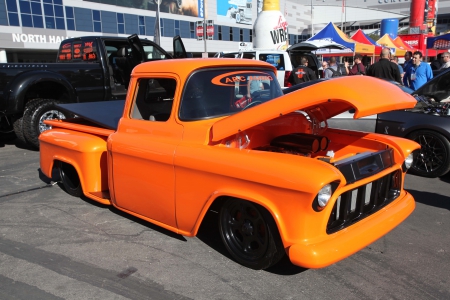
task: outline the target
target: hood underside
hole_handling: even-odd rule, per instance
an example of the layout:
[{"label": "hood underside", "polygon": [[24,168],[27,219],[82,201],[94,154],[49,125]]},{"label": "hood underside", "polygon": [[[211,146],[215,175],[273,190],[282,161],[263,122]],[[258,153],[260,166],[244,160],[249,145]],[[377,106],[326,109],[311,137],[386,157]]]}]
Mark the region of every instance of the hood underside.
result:
[{"label": "hood underside", "polygon": [[355,110],[354,119],[388,111],[413,108],[417,102],[414,97],[403,92],[400,88],[386,81],[366,76],[350,76],[348,77],[342,77],[329,80],[303,88],[270,101],[240,112],[236,114],[218,121],[212,126],[211,135],[212,141],[217,142],[229,136],[280,116],[296,111],[319,110],[322,117],[320,121],[324,121],[346,111],[353,109]]}]

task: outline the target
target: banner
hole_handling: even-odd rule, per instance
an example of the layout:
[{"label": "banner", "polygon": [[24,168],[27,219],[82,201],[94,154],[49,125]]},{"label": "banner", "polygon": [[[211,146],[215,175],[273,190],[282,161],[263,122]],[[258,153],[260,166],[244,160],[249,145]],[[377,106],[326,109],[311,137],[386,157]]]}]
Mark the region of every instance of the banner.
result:
[{"label": "banner", "polygon": [[232,23],[252,25],[253,24],[252,19],[253,19],[252,12],[252,0],[216,0],[217,10],[217,21],[221,23]]},{"label": "banner", "polygon": [[[204,0],[158,0],[161,1],[160,6],[160,12],[190,16],[199,17],[203,18],[203,10]],[[158,7],[156,0],[135,0],[131,1],[125,0],[115,0],[111,1],[108,1],[107,4],[114,5],[121,7],[125,7],[148,10],[153,11],[157,11]],[[83,1],[105,4],[105,0],[85,0]]]}]

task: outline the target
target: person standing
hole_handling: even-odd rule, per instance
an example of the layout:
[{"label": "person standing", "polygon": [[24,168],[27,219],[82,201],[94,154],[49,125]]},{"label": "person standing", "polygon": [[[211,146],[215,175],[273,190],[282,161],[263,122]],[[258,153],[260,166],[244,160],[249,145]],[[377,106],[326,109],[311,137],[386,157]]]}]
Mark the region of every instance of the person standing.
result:
[{"label": "person standing", "polygon": [[321,77],[324,78],[325,76],[325,71],[328,67],[328,62],[326,61],[322,61],[322,66]]},{"label": "person standing", "polygon": [[395,63],[398,67],[399,68],[400,76],[403,83],[404,70],[402,66],[398,63],[399,60],[397,56],[395,56],[391,58],[391,61]]},{"label": "person standing", "polygon": [[428,63],[422,61],[423,54],[419,51],[415,51],[413,55],[413,66],[408,69],[405,73],[404,77],[404,81],[406,81],[406,86],[414,90],[416,90],[419,88],[429,80],[433,78],[433,73],[431,68]]},{"label": "person standing", "polygon": [[324,78],[330,78],[335,77],[342,76],[342,74],[338,65],[337,64],[336,59],[335,57],[331,57],[329,61],[329,66],[324,72]]},{"label": "person standing", "polygon": [[[407,51],[404,56],[405,61],[403,65],[403,69],[405,73],[407,72],[410,67],[412,67],[413,63],[412,58],[412,53],[411,51]],[[402,80],[404,85],[406,85],[406,79],[404,76]]]},{"label": "person standing", "polygon": [[360,54],[356,54],[354,58],[354,64],[350,70],[349,71],[349,75],[365,75],[366,73],[365,67],[362,63],[362,55]]},{"label": "person standing", "polygon": [[343,63],[343,67],[342,65],[341,71],[340,69],[342,75],[349,75],[350,70],[349,67],[349,63],[347,58],[344,58]]},{"label": "person standing", "polygon": [[306,57],[302,57],[301,60],[300,65],[295,68],[291,73],[290,77],[289,78],[289,82],[293,85],[295,85],[304,82],[317,79],[317,78],[313,70],[308,67],[308,60]]},{"label": "person standing", "polygon": [[432,70],[439,70],[440,68],[443,64],[442,54],[440,53],[439,53],[436,58],[436,59],[431,62],[430,66]]},{"label": "person standing", "polygon": [[398,66],[394,63],[390,61],[390,48],[383,48],[380,55],[380,60],[372,65],[367,72],[367,75],[370,76],[397,82],[401,84],[401,79],[399,70]]},{"label": "person standing", "polygon": [[442,52],[443,65],[438,69],[441,70],[442,70],[450,67],[450,53],[448,52],[444,52],[443,54]]}]

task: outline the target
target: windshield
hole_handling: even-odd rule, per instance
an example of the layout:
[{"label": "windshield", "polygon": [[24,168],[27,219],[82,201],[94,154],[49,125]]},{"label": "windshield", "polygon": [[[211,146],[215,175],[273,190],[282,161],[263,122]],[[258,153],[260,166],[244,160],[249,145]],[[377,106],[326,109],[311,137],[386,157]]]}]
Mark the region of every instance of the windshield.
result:
[{"label": "windshield", "polygon": [[179,115],[180,120],[197,120],[211,118],[233,114],[271,100],[283,95],[276,76],[271,70],[263,69],[235,69],[232,73],[229,68],[226,69],[220,69],[200,71],[193,74],[188,80],[182,98]]}]

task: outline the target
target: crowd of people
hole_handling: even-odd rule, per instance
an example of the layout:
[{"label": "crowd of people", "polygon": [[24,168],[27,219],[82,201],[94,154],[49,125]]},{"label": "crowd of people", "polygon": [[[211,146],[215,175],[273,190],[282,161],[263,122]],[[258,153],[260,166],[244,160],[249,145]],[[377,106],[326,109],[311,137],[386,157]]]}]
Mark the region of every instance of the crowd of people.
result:
[{"label": "crowd of people", "polygon": [[[423,61],[423,54],[419,51],[412,52],[408,50],[404,56],[404,63],[401,65],[397,56],[393,56],[389,48],[383,48],[378,61],[371,65],[363,62],[368,58],[359,54],[355,54],[352,67],[346,59],[341,67],[338,63],[336,57],[332,57],[327,61],[322,61],[322,77],[327,78],[346,76],[365,75],[397,82],[414,90],[416,90],[433,78],[433,70],[442,70],[450,67],[450,52],[441,53],[436,60],[429,64]],[[292,85],[316,79],[316,75],[314,71],[308,67],[308,58],[302,57],[299,65],[292,72],[289,80]]]}]

